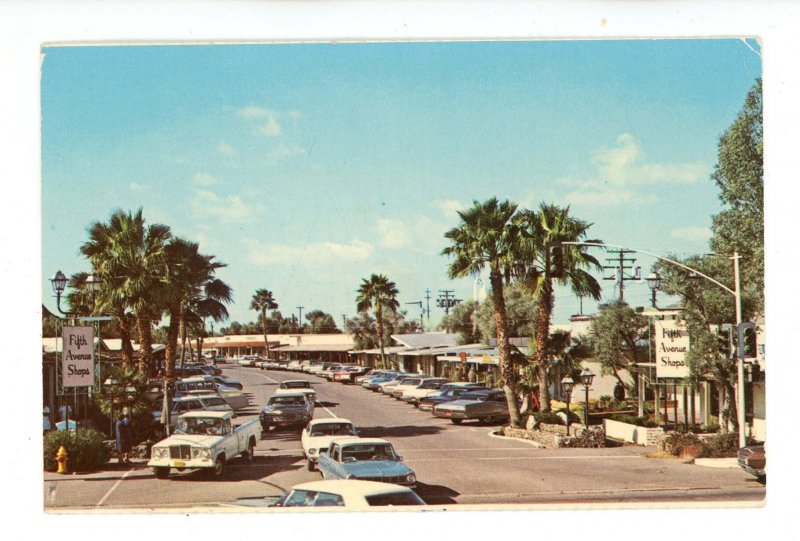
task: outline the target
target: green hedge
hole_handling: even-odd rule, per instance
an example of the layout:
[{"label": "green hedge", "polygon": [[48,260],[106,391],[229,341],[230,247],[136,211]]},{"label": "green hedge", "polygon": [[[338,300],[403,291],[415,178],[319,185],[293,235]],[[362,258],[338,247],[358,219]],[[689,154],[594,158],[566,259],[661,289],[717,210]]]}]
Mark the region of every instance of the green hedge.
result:
[{"label": "green hedge", "polygon": [[653,420],[649,419],[645,417],[639,417],[631,415],[623,414],[610,415],[609,419],[611,420],[643,427],[651,428],[658,427],[657,423]]},{"label": "green hedge", "polygon": [[104,437],[102,433],[96,430],[79,428],[76,432],[58,431],[50,431],[44,437],[43,454],[44,470],[53,472],[57,471],[58,466],[55,457],[60,447],[64,446],[68,454],[67,468],[71,472],[79,471],[83,472],[97,470],[109,461],[110,451],[107,446],[103,443]]}]

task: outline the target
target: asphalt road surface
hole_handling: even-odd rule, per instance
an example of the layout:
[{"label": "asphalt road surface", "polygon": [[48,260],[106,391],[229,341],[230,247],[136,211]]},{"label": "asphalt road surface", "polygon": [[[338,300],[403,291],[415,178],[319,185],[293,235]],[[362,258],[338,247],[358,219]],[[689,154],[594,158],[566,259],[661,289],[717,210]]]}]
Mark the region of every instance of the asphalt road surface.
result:
[{"label": "asphalt road surface", "polygon": [[[352,420],[362,436],[388,439],[418,477],[420,495],[430,505],[565,504],[607,504],[729,502],[759,503],[765,496],[765,487],[738,468],[725,469],[701,467],[673,459],[647,458],[653,449],[633,445],[600,449],[542,449],[523,441],[492,436],[495,426],[466,422],[458,426],[388,396],[301,373],[266,371],[229,365],[223,369],[226,375],[241,380],[253,406],[240,412],[237,421],[257,417],[259,410],[283,379],[308,379],[318,392],[315,418],[340,417]],[[46,475],[44,483],[44,502],[46,509],[165,509],[223,505],[241,498],[275,497],[297,483],[321,479],[319,472],[307,472],[297,429],[266,432],[257,446],[255,460],[250,466],[237,459],[230,461],[222,480],[207,481],[197,472],[172,473],[168,480],[159,480],[142,464],[79,477]]]}]

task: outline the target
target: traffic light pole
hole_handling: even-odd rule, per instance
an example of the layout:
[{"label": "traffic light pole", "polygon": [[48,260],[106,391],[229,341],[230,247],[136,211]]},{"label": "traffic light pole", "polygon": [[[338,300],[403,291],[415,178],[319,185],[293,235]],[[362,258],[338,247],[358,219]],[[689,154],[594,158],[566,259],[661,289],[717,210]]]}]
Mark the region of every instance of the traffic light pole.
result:
[{"label": "traffic light pole", "polygon": [[[740,280],[739,261],[740,257],[738,252],[734,252],[731,258],[734,262],[734,286],[733,290],[716,280],[682,263],[647,251],[603,243],[589,242],[560,242],[561,245],[593,246],[626,250],[642,253],[685,269],[713,283],[734,296],[735,302],[736,324],[737,330],[742,322]],[[744,376],[744,361],[743,354],[737,354],[737,420],[739,428],[739,447],[744,447],[746,444]]]}]

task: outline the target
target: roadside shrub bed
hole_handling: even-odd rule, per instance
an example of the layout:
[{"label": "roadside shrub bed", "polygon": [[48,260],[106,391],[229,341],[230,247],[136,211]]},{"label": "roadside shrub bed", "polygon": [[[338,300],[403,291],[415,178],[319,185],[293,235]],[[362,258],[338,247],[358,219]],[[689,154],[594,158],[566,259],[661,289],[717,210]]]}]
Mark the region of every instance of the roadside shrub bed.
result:
[{"label": "roadside shrub bed", "polygon": [[637,426],[649,428],[654,428],[658,426],[654,420],[644,417],[639,417],[631,415],[623,414],[616,414],[609,417],[610,420],[616,421]]},{"label": "roadside shrub bed", "polygon": [[105,443],[103,434],[97,430],[79,428],[76,432],[58,431],[49,432],[44,436],[43,449],[43,459],[45,471],[55,472],[59,468],[55,458],[58,451],[63,444],[68,454],[68,468],[69,472],[78,471],[93,471],[99,469],[109,460],[110,452]]},{"label": "roadside shrub bed", "polygon": [[568,437],[561,439],[561,447],[570,448],[602,448],[606,447],[606,437],[604,429],[601,427],[593,427],[580,432],[575,436]]},{"label": "roadside shrub bed", "polygon": [[535,420],[535,424],[537,425],[541,423],[550,424],[562,425],[564,424],[562,419],[556,412],[552,411],[543,412],[535,412],[532,414]]},{"label": "roadside shrub bed", "polygon": [[702,440],[693,433],[671,432],[665,436],[662,442],[663,451],[674,456],[679,456],[685,449],[700,446],[702,445]]},{"label": "roadside shrub bed", "polygon": [[[699,457],[706,458],[727,458],[736,457],[739,447],[739,436],[737,432],[731,432],[729,433],[717,434],[713,436],[703,439],[703,447],[700,453]],[[751,438],[747,438],[747,446],[755,443]]]}]

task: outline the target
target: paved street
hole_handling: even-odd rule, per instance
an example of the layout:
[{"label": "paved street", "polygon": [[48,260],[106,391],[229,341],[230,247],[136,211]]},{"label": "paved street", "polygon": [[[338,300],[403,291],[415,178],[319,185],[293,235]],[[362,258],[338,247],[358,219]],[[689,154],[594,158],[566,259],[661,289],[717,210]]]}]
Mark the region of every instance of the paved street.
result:
[{"label": "paved street", "polygon": [[[242,381],[254,405],[236,419],[252,419],[282,379],[309,379],[315,386],[319,402],[314,417],[345,417],[355,422],[362,436],[382,437],[392,442],[407,464],[415,471],[421,484],[419,494],[430,504],[510,504],[682,502],[715,501],[758,502],[764,498],[765,487],[739,469],[703,468],[676,460],[646,458],[654,449],[632,446],[597,449],[541,449],[522,441],[490,436],[495,427],[466,422],[458,427],[386,396],[303,374],[227,366],[224,374]],[[175,473],[167,480],[157,480],[142,463],[131,468],[112,465],[110,471],[84,476],[61,476],[46,474],[44,485],[45,506],[50,509],[167,508],[216,505],[239,498],[275,496],[297,483],[320,479],[320,473],[306,471],[298,431],[283,430],[266,434],[258,444],[254,464],[246,465],[239,460],[232,460],[222,481],[206,481],[197,472]]]}]

